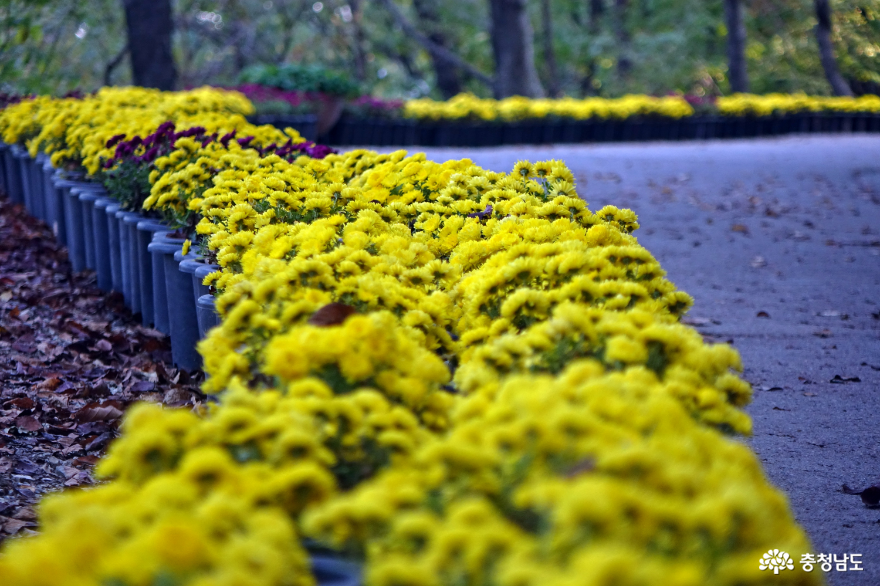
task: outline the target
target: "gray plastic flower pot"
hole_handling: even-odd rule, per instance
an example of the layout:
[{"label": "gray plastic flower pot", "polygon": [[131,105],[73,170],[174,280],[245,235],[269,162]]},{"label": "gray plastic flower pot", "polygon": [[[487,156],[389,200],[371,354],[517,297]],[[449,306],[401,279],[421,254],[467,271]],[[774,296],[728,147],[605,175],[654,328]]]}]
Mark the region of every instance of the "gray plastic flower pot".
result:
[{"label": "gray plastic flower pot", "polygon": [[125,306],[131,309],[132,287],[131,278],[132,268],[131,266],[130,233],[124,221],[125,215],[131,213],[121,209],[115,215],[118,228],[120,255],[120,270],[122,287],[122,291]]},{"label": "gray plastic flower pot", "polygon": [[81,207],[83,230],[84,259],[86,268],[92,269],[96,269],[96,246],[93,222],[94,205],[96,200],[100,197],[97,193],[91,190],[84,190],[81,188],[73,188],[72,192],[78,193],[80,201]]},{"label": "gray plastic flower pot", "polygon": [[28,180],[31,198],[32,216],[39,219],[44,219],[44,214],[42,192],[42,182],[41,178],[38,174],[37,169],[42,166],[42,162],[35,158],[30,157],[25,159],[25,163],[28,175]]},{"label": "gray plastic flower pot", "polygon": [[59,234],[59,219],[60,215],[58,207],[60,201],[53,180],[55,170],[51,163],[51,160],[47,158],[42,167],[42,179],[44,199],[45,219],[57,241]]},{"label": "gray plastic flower pot", "polygon": [[95,266],[98,287],[103,291],[109,292],[113,285],[112,274],[110,237],[107,219],[107,207],[114,204],[115,200],[108,197],[100,197],[95,200],[92,209],[92,221],[93,237],[95,245]]},{"label": "gray plastic flower pot", "polygon": [[68,256],[72,266],[73,271],[78,272],[85,269],[85,254],[84,229],[82,207],[77,186],[72,186],[64,189],[65,194],[64,203],[64,212],[67,241]]},{"label": "gray plastic flower pot", "polygon": [[52,179],[52,183],[54,187],[54,194],[56,202],[54,206],[56,211],[58,224],[58,230],[56,237],[63,245],[67,246],[66,209],[66,198],[69,197],[69,190],[73,187],[80,185],[80,182],[73,181],[65,178],[56,171],[53,175]]},{"label": "gray plastic flower pot", "polygon": [[19,164],[16,155],[17,150],[22,148],[15,145],[10,145],[4,156],[4,164],[6,169],[8,186],[8,192],[11,200],[15,203],[23,203],[23,188]]},{"label": "gray plastic flower pot", "polygon": [[123,291],[121,259],[121,243],[118,222],[115,215],[120,211],[120,204],[116,203],[112,203],[107,205],[105,210],[108,235],[111,276],[111,289],[120,293]]},{"label": "gray plastic flower pot", "polygon": [[[155,220],[142,220],[136,224],[136,237],[141,300],[140,307],[143,326],[153,327],[156,322],[155,315],[155,292],[152,256],[148,248],[155,234],[167,231],[167,226]],[[166,311],[166,323],[167,321],[167,309]]]},{"label": "gray plastic flower pot", "polygon": [[215,308],[214,301],[214,296],[207,294],[199,297],[196,303],[199,334],[199,339],[203,339],[210,330],[220,324],[220,317]]},{"label": "gray plastic flower pot", "polygon": [[138,314],[141,310],[140,278],[137,242],[137,223],[144,220],[143,216],[135,212],[120,211],[117,215],[119,223],[121,246],[121,264],[123,271],[124,296],[126,305],[130,308],[133,314]]},{"label": "gray plastic flower pot", "polygon": [[193,274],[194,286],[197,298],[206,295],[210,295],[210,287],[202,284],[205,278],[209,275],[220,270],[220,266],[215,264],[209,264],[201,263],[200,265]]},{"label": "gray plastic flower pot", "polygon": [[30,189],[30,175],[28,165],[30,157],[27,151],[18,145],[13,145],[13,155],[16,161],[21,184],[21,192],[22,200],[28,212],[33,216],[33,206]]},{"label": "gray plastic flower pot", "polygon": [[2,189],[4,193],[9,194],[9,187],[5,162],[6,156],[10,146],[1,140],[0,141],[0,189]]},{"label": "gray plastic flower pot", "polygon": [[181,260],[179,267],[181,271],[190,275],[190,280],[192,284],[193,294],[194,299],[197,300],[202,294],[197,285],[197,281],[195,275],[196,270],[205,265],[204,261],[199,258],[188,258]]},{"label": "gray plastic flower pot", "polygon": [[175,244],[157,243],[153,242],[150,247],[163,247],[163,258],[165,269],[166,294],[173,361],[180,368],[192,371],[201,367],[201,358],[196,350],[199,332],[196,310],[196,301],[193,295],[191,275],[179,270],[179,262],[184,259],[179,246]]},{"label": "gray plastic flower pot", "polygon": [[359,565],[354,563],[341,560],[333,557],[317,555],[312,555],[310,559],[313,575],[318,586],[361,586],[361,569]]},{"label": "gray plastic flower pot", "polygon": [[151,257],[153,296],[154,322],[154,328],[170,336],[167,300],[167,291],[165,279],[164,257],[167,252],[176,250],[174,243],[168,241],[167,235],[171,232],[157,232],[152,235],[152,240],[148,247],[148,251]]},{"label": "gray plastic flower pot", "polygon": [[43,166],[48,158],[45,154],[39,153],[36,158],[31,158],[28,165],[30,174],[30,179],[35,217],[45,221],[47,220],[46,198],[44,187],[45,183],[43,176]]}]

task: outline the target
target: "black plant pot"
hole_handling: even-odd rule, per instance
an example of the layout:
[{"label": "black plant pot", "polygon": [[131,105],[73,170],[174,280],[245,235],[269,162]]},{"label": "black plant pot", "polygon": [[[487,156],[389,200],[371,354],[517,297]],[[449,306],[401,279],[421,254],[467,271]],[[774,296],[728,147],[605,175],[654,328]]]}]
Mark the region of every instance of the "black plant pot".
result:
[{"label": "black plant pot", "polygon": [[78,191],[81,208],[83,229],[83,254],[86,268],[92,269],[96,269],[96,245],[94,228],[93,224],[94,208],[95,201],[101,197],[100,194],[90,190],[83,190],[80,188],[74,188],[73,191]]},{"label": "black plant pot", "polygon": [[51,161],[48,157],[41,168],[43,189],[45,221],[52,231],[56,239],[59,239],[60,214],[59,209],[60,198],[58,196],[54,181],[55,170],[51,163]]},{"label": "black plant pot", "polygon": [[189,371],[198,370],[201,366],[201,358],[196,349],[199,336],[198,322],[196,308],[196,301],[193,290],[192,275],[180,270],[179,263],[186,258],[178,248],[173,254],[164,254],[166,289],[166,298],[168,302],[168,312],[173,361],[179,367]]},{"label": "black plant pot", "polygon": [[25,208],[31,216],[35,216],[35,211],[34,196],[31,185],[32,179],[30,164],[32,160],[26,150],[22,149],[22,152],[17,155],[22,181]]},{"label": "black plant pot", "polygon": [[678,141],[682,139],[683,121],[680,119],[670,119],[665,122],[666,126],[666,139],[672,141]]},{"label": "black plant pot", "polygon": [[199,339],[203,339],[210,330],[220,325],[220,317],[215,308],[214,301],[214,297],[209,294],[198,297],[196,304],[197,306],[197,317],[199,332]]},{"label": "black plant pot", "polygon": [[36,158],[29,158],[26,162],[29,178],[33,210],[33,216],[38,219],[45,220],[45,211],[43,203],[43,184],[41,171],[39,171],[42,167],[44,154],[40,153]]},{"label": "black plant pot", "polygon": [[133,314],[137,314],[141,313],[141,285],[138,240],[137,224],[145,219],[141,214],[134,212],[127,212],[122,215],[120,226],[120,231],[125,230],[126,236],[122,239],[124,243],[127,243],[127,253],[128,257],[127,262],[123,259],[123,266],[127,266],[129,274],[128,278],[129,282],[129,296],[126,300]]},{"label": "black plant pot", "polygon": [[862,133],[867,132],[868,126],[868,118],[864,112],[854,113],[853,125],[852,132],[857,133]]},{"label": "black plant pot", "polygon": [[167,232],[157,232],[148,249],[154,261],[154,288],[160,284],[164,285],[164,297],[156,295],[154,299],[154,310],[156,318],[156,329],[168,334],[171,339],[173,362],[179,367],[190,371],[198,369],[202,362],[195,347],[199,335],[197,314],[191,275],[179,271],[179,262],[184,259],[181,250],[183,239],[170,239]]},{"label": "black plant pot", "polygon": [[425,147],[434,146],[439,146],[438,140],[436,135],[439,127],[437,124],[423,121],[418,123],[416,135],[416,145]]},{"label": "black plant pot", "polygon": [[0,141],[0,189],[8,195],[10,190],[7,175],[8,173],[6,167],[5,160],[10,146],[1,140]]},{"label": "black plant pot", "polygon": [[79,196],[79,187],[75,185],[64,189],[65,196],[64,201],[64,214],[67,238],[68,255],[74,272],[85,270],[85,235],[81,202]]},{"label": "black plant pot", "polygon": [[[118,228],[120,256],[120,267],[122,290],[125,305],[132,310],[133,313],[137,313],[134,308],[134,292],[137,291],[133,282],[133,277],[136,272],[136,257],[132,250],[133,250],[130,226],[126,222],[126,217],[135,216],[134,220],[137,221],[141,219],[138,214],[122,210],[116,211],[116,219]],[[139,293],[138,295],[138,308],[139,306]]]},{"label": "black plant pot", "polygon": [[4,164],[6,168],[9,193],[10,198],[13,203],[24,203],[23,188],[20,169],[16,153],[22,148],[16,145],[10,145],[6,152]]},{"label": "black plant pot", "polygon": [[454,146],[457,134],[457,127],[450,124],[440,124],[435,127],[433,135],[434,146],[445,147]]},{"label": "black plant pot", "polygon": [[352,122],[350,118],[344,114],[343,114],[331,130],[328,139],[330,144],[338,146],[346,146],[351,144],[350,139],[352,126]]},{"label": "black plant pot", "polygon": [[107,219],[107,207],[115,203],[114,199],[107,197],[100,197],[94,201],[92,209],[92,226],[95,249],[95,266],[98,288],[106,292],[113,290],[113,281],[111,255],[111,242]]},{"label": "black plant pot", "polygon": [[198,268],[194,271],[193,276],[195,294],[197,298],[202,296],[211,294],[211,288],[203,284],[204,279],[209,275],[219,271],[221,267],[215,264],[207,264],[202,262]]},{"label": "black plant pot", "polygon": [[349,145],[367,145],[371,139],[369,125],[363,120],[351,120],[349,128]]},{"label": "black plant pot", "polygon": [[597,119],[594,123],[593,127],[592,138],[592,142],[609,142],[614,140],[616,120]]},{"label": "black plant pot", "polygon": [[200,291],[195,273],[195,271],[206,264],[196,256],[190,255],[184,259],[181,253],[181,259],[179,263],[179,270],[188,275],[191,285],[191,293],[194,301],[198,299],[202,294]]},{"label": "black plant pot", "polygon": [[170,336],[170,331],[165,270],[165,256],[170,249],[171,253],[182,249],[183,239],[179,237],[171,237],[172,232],[166,231],[153,232],[152,240],[148,247],[148,251],[151,257],[153,296],[154,328]]},{"label": "black plant pot", "polygon": [[64,178],[56,171],[52,176],[53,192],[55,199],[54,209],[55,207],[57,218],[57,226],[52,226],[54,232],[58,241],[65,246],[68,246],[68,240],[66,222],[66,200],[69,195],[69,190],[79,184],[78,183]]},{"label": "black plant pot", "polygon": [[33,216],[46,222],[47,214],[46,205],[45,204],[46,196],[44,188],[45,182],[43,176],[43,166],[48,158],[45,154],[39,153],[36,158],[31,158],[28,163],[28,168],[30,175],[30,182],[31,186],[34,211]]},{"label": "black plant pot", "polygon": [[30,191],[30,173],[27,165],[30,157],[26,150],[18,145],[13,145],[13,154],[18,172],[21,188],[21,201],[29,213],[32,214],[33,206]]},{"label": "black plant pot", "polygon": [[121,258],[122,245],[119,229],[119,224],[116,216],[121,207],[119,203],[111,203],[106,206],[105,211],[106,217],[105,221],[107,226],[109,244],[108,249],[110,259],[111,279],[111,290],[122,293],[124,289],[122,273]]},{"label": "black plant pot", "polygon": [[305,115],[301,116],[280,116],[276,124],[279,128],[291,127],[297,130],[302,137],[308,141],[315,141],[317,138],[317,120],[316,116]]},{"label": "black plant pot", "polygon": [[561,120],[555,119],[548,119],[543,123],[541,130],[542,134],[541,139],[541,144],[558,144],[562,142],[563,128],[563,124]]},{"label": "black plant pot", "polygon": [[404,146],[411,146],[416,144],[416,125],[414,122],[407,120],[398,120],[393,123],[394,143],[395,145]]},{"label": "black plant pot", "polygon": [[311,554],[310,560],[313,575],[317,586],[361,586],[361,568],[358,564],[341,560],[335,557],[324,555],[319,555]]},{"label": "black plant pot", "polygon": [[[148,248],[155,234],[167,231],[167,226],[155,220],[144,220],[137,223],[136,228],[136,243],[138,262],[138,270],[140,282],[140,306],[143,326],[153,327],[156,323],[155,312],[155,292],[153,264],[152,256]],[[164,294],[164,280],[162,280],[162,289]],[[167,324],[167,308],[165,314],[165,321]]]}]

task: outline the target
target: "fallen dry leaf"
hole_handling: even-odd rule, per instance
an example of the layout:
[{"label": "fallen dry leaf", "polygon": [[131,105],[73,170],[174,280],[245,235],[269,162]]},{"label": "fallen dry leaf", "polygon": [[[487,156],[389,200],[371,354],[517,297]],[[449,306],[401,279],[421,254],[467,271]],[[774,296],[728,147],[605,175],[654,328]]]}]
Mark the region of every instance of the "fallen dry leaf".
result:
[{"label": "fallen dry leaf", "polygon": [[123,407],[119,402],[113,401],[109,401],[103,404],[94,402],[88,404],[74,414],[74,419],[79,423],[86,423],[100,421],[112,421],[121,418],[123,411]]},{"label": "fallen dry leaf", "polygon": [[20,416],[15,419],[15,424],[18,429],[28,432],[35,432],[43,429],[42,424],[33,417],[31,416]]},{"label": "fallen dry leaf", "polygon": [[880,485],[876,485],[870,486],[860,491],[855,490],[844,484],[842,487],[842,491],[846,494],[860,496],[863,503],[870,507],[874,507],[880,505]]},{"label": "fallen dry leaf", "polygon": [[858,383],[862,380],[858,377],[842,377],[838,374],[833,377],[829,382],[835,384]]},{"label": "fallen dry leaf", "polygon": [[354,307],[341,303],[335,302],[326,305],[317,310],[307,322],[312,325],[327,327],[342,324],[350,316],[358,312]]},{"label": "fallen dry leaf", "polygon": [[3,532],[9,535],[16,535],[21,529],[37,526],[35,522],[11,518],[7,518],[2,526]]}]

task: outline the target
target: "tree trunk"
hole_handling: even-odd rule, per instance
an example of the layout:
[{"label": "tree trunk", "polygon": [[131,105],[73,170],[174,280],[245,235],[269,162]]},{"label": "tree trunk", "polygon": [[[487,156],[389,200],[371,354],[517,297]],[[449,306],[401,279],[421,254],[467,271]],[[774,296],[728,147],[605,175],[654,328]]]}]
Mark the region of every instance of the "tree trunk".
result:
[{"label": "tree trunk", "polygon": [[534,98],[543,97],[544,91],[537,74],[534,58],[533,35],[527,11],[527,0],[490,0],[491,36],[496,69],[494,94],[497,99],[518,95]]},{"label": "tree trunk", "polygon": [[732,92],[747,93],[749,89],[749,82],[745,57],[746,31],[743,15],[743,9],[742,0],[724,0],[725,19],[728,35],[727,51],[728,55],[728,76]]},{"label": "tree trunk", "polygon": [[365,35],[363,27],[363,10],[361,0],[350,0],[350,6],[352,10],[352,23],[354,31],[353,38],[353,46],[355,74],[356,79],[360,82],[366,81],[366,66]]},{"label": "tree trunk", "polygon": [[816,34],[822,65],[827,79],[832,88],[833,93],[838,96],[852,96],[853,92],[841,74],[836,63],[831,35],[832,28],[830,7],[829,0],[815,0],[815,8],[817,20]]},{"label": "tree trunk", "polygon": [[615,0],[614,22],[615,26],[615,36],[617,37],[619,54],[618,58],[617,67],[618,76],[621,81],[625,81],[629,76],[632,69],[632,61],[630,56],[631,46],[631,37],[626,22],[626,15],[629,5],[629,0]]},{"label": "tree trunk", "polygon": [[553,35],[551,0],[542,0],[542,32],[543,54],[545,64],[547,68],[547,74],[549,78],[549,90],[550,96],[555,98],[559,97],[561,93],[560,84],[553,43],[554,38]]},{"label": "tree trunk", "polygon": [[495,80],[488,76],[447,48],[436,43],[426,36],[411,22],[407,18],[393,0],[378,0],[386,9],[403,30],[405,34],[412,38],[421,45],[433,56],[437,56],[453,64],[471,77],[490,87],[495,87]]},{"label": "tree trunk", "polygon": [[[454,63],[435,53],[430,53],[437,86],[444,98],[448,99],[462,92],[462,84],[459,72]],[[429,39],[438,46],[447,47],[447,39],[441,31],[439,23],[440,18],[436,10],[436,3],[432,0],[413,0],[413,5],[422,29],[426,31]]]},{"label": "tree trunk", "polygon": [[128,36],[128,44],[134,85],[156,88],[163,90],[173,90],[178,79],[172,53],[172,16],[170,0],[123,0]]},{"label": "tree trunk", "polygon": [[[589,0],[589,17],[588,32],[594,38],[600,34],[601,30],[601,21],[605,11],[605,7],[604,0]],[[596,69],[596,57],[590,54],[587,59],[586,67],[587,73],[582,79],[580,84],[583,95],[598,95],[597,89],[594,84]]]},{"label": "tree trunk", "polygon": [[601,20],[605,11],[605,7],[604,0],[589,0],[589,29],[591,34],[598,35],[600,31]]}]

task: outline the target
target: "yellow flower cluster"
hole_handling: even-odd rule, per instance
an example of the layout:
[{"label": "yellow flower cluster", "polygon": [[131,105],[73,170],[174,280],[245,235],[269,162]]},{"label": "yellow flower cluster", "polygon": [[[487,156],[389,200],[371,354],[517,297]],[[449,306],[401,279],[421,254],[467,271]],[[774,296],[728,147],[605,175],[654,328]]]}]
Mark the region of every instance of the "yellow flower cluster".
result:
[{"label": "yellow flower cluster", "polygon": [[23,101],[0,111],[0,136],[4,142],[25,144],[33,157],[38,151],[52,155],[52,162],[57,167],[82,167],[93,176],[100,168],[102,163],[113,157],[113,149],[105,147],[108,140],[117,135],[133,138],[138,135],[145,137],[166,121],[177,122],[181,128],[205,126],[209,131],[243,129],[248,125],[243,115],[254,112],[251,103],[239,93],[204,88],[183,92],[164,92],[143,88],[129,87],[125,88],[103,88],[94,94],[81,98],[55,99],[44,97]]},{"label": "yellow flower cluster", "polygon": [[589,98],[533,99],[517,96],[499,100],[478,98],[472,94],[460,94],[446,101],[436,101],[429,99],[408,100],[404,106],[404,115],[409,118],[432,120],[451,120],[516,121],[530,119],[542,119],[550,117],[575,119],[579,120],[595,118],[604,119],[622,119],[639,116],[656,116],[672,118],[680,118],[692,115],[695,111],[684,98],[678,96],[656,97],[644,95],[627,95],[620,98]]},{"label": "yellow flower cluster", "polygon": [[813,112],[837,112],[880,113],[880,97],[873,95],[866,95],[855,98],[851,97],[832,97],[810,96],[803,94],[770,94],[764,95],[742,94],[736,94],[718,98],[716,105],[721,114],[729,116],[767,116],[778,114]]},{"label": "yellow flower cluster", "polygon": [[[403,583],[436,586],[450,583],[511,585],[622,584],[732,585],[765,583],[755,561],[769,548],[782,547],[796,557],[810,549],[805,535],[795,524],[784,497],[767,482],[756,459],[746,447],[696,423],[646,368],[604,375],[591,363],[572,363],[558,375],[521,375],[507,378],[492,398],[474,394],[457,404],[451,433],[433,439],[415,453],[408,466],[394,466],[350,491],[307,511],[302,521],[305,533],[366,558],[367,585],[389,586]],[[791,572],[782,578],[786,584],[821,584],[820,576]]]},{"label": "yellow flower cluster", "polygon": [[655,382],[662,381],[664,389],[679,400],[696,419],[725,429],[747,434],[751,432],[751,420],[736,408],[745,406],[752,395],[749,385],[730,373],[731,369],[742,369],[737,352],[725,345],[706,346],[698,333],[678,323],[660,319],[649,311],[637,310],[614,313],[580,303],[566,302],[556,307],[551,318],[539,321],[521,333],[506,334],[488,343],[475,346],[464,353],[461,366],[455,374],[456,387],[469,394],[482,393],[492,401],[505,375],[526,372],[545,372],[557,374],[570,365],[583,362],[598,372],[647,369]]},{"label": "yellow flower cluster", "polygon": [[[166,583],[206,586],[312,584],[297,536],[303,534],[365,558],[367,586],[464,584],[510,586],[594,584],[743,584],[760,582],[757,561],[770,546],[798,555],[810,548],[782,496],[766,480],[754,455],[724,432],[749,433],[750,421],[742,411],[751,389],[732,372],[741,368],[737,353],[726,345],[710,346],[678,321],[692,300],[666,280],[658,263],[632,236],[639,224],[633,212],[609,206],[593,214],[578,195],[571,172],[559,161],[519,162],[509,174],[485,171],[466,160],[438,163],[402,151],[381,155],[367,150],[291,161],[230,142],[227,148],[180,139],[171,154],[156,160],[146,207],[198,217],[199,248],[223,268],[205,280],[215,288],[222,321],[200,344],[209,392],[221,394],[218,402],[199,414],[151,407],[134,408],[98,472],[112,482],[94,490],[48,499],[41,510],[43,535],[16,543],[0,561],[0,583],[42,584],[40,576],[71,576],[65,584],[136,586]],[[191,123],[218,129],[237,129],[237,116],[189,113],[193,100],[174,102]],[[14,122],[19,137],[39,135],[47,126]],[[793,572],[780,577],[811,585],[821,578]],[[270,130],[248,130],[263,146],[276,139]],[[78,545],[59,557],[52,550],[71,539]],[[81,125],[66,122],[65,146]],[[50,575],[33,568],[56,567]]]},{"label": "yellow flower cluster", "polygon": [[[594,119],[624,119],[632,117],[658,117],[678,119],[695,115],[693,107],[681,96],[656,97],[644,95],[627,95],[620,98],[591,98],[531,99],[518,96],[497,100],[479,98],[471,94],[460,94],[446,101],[423,99],[408,100],[404,106],[404,117],[421,120],[507,122],[559,118],[579,120]],[[880,97],[869,95],[856,98],[811,96],[804,94],[769,94],[765,95],[735,94],[718,98],[715,105],[720,114],[728,116],[760,116],[804,112],[833,112],[880,113]]]},{"label": "yellow flower cluster", "polygon": [[[199,437],[199,418],[186,412],[164,412],[156,406],[137,406],[128,415],[125,426],[127,435],[101,467],[117,471],[123,463],[128,467],[120,479],[87,491],[71,492],[47,498],[40,505],[41,535],[13,541],[0,559],[0,583],[19,586],[46,586],[62,583],[73,586],[183,584],[194,586],[314,586],[308,559],[289,514],[326,499],[334,490],[333,478],[304,451],[277,457],[273,465],[257,462],[242,464],[231,453]],[[307,440],[299,440],[305,450],[312,446]],[[296,419],[301,431],[309,422]],[[153,471],[153,475],[135,474],[146,469]],[[194,446],[184,453],[180,445]]]}]

